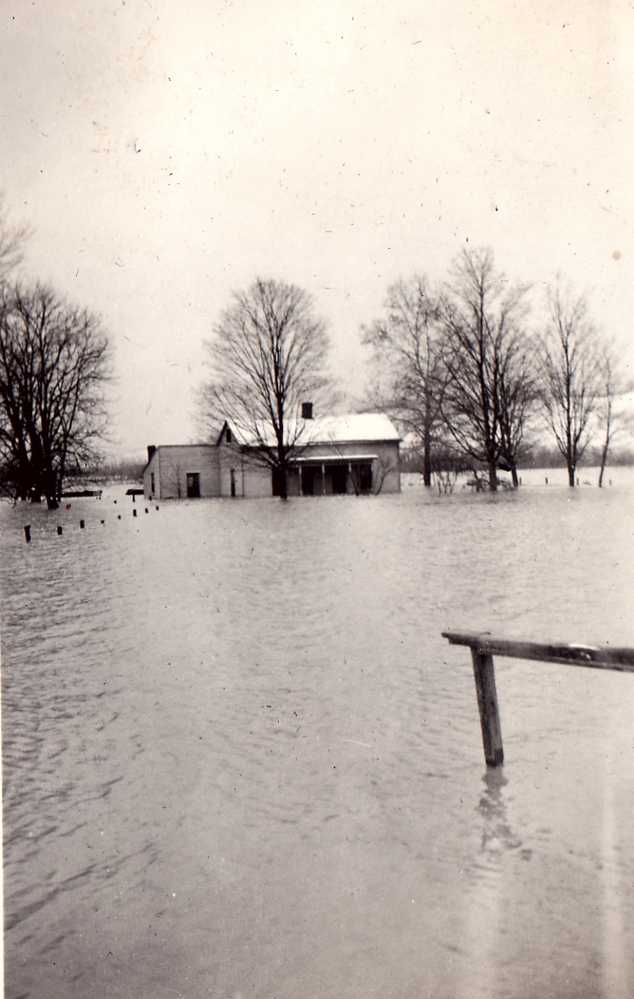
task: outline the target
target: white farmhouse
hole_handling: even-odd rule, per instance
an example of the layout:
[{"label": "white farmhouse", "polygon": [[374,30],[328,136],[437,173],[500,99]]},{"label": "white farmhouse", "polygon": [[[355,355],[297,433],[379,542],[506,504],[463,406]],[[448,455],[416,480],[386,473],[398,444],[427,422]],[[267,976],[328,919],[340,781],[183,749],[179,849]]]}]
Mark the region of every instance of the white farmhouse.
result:
[{"label": "white farmhouse", "polygon": [[[399,434],[388,417],[380,413],[368,413],[312,418],[310,404],[303,404],[303,418],[290,428],[290,439],[295,441],[289,460],[288,495],[294,496],[400,492]],[[239,440],[235,431],[226,421],[215,444],[148,446],[148,461],[144,471],[144,492],[146,497],[158,499],[212,497],[263,497],[277,495],[277,486],[275,472],[264,464],[264,444],[273,444],[267,438],[268,431]]]}]

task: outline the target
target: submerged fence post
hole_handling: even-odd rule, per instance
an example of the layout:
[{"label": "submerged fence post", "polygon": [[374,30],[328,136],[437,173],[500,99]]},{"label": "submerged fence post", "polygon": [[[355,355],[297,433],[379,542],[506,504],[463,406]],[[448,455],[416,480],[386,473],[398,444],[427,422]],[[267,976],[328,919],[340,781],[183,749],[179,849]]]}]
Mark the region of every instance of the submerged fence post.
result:
[{"label": "submerged fence post", "polygon": [[23,531],[24,529],[25,542],[30,544],[31,540],[31,529],[30,525],[24,525]]},{"label": "submerged fence post", "polygon": [[494,767],[502,764],[504,760],[502,737],[495,679],[494,660],[491,654],[483,652],[472,646],[471,651],[481,725],[484,753],[487,765]]}]

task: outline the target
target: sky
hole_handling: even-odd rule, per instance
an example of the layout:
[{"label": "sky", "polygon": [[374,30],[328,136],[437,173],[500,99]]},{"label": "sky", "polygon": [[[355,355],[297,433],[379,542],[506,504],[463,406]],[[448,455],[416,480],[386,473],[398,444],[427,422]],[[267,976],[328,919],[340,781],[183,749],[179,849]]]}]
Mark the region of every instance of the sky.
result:
[{"label": "sky", "polygon": [[309,0],[178,0],[0,0],[3,29],[0,35],[0,190],[13,220],[32,227],[22,271],[99,314],[114,344],[116,380],[112,388],[111,453],[142,459],[146,445],[202,440],[196,417],[196,389],[204,377],[204,342],[233,292],[261,275],[295,283],[310,292],[331,333],[332,366],[352,406],[362,398],[369,373],[360,328],[380,314],[388,284],[418,271],[443,281],[453,258],[466,246],[491,246],[499,268],[512,278],[532,282],[537,328],[544,289],[560,273],[587,295],[595,322],[619,347],[627,375],[634,376],[634,280],[634,139],[634,6],[621,0],[454,0],[449,4],[404,0]]}]

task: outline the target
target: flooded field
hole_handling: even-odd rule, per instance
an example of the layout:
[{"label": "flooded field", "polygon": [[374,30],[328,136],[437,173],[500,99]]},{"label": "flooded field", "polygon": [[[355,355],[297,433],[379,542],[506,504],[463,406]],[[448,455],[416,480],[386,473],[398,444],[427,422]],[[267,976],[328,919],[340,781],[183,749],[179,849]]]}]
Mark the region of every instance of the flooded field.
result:
[{"label": "flooded field", "polygon": [[[383,999],[595,999],[630,999],[634,985],[634,676],[500,659],[497,672],[506,759],[504,769],[485,771],[469,651],[447,646],[442,629],[485,628],[523,637],[634,645],[634,476],[618,469],[611,488],[569,490],[532,472],[518,494],[437,497],[407,483],[399,497],[165,503],[133,519],[131,501],[117,489],[58,513],[1,506],[6,996],[10,999]],[[33,542],[25,545],[21,525],[32,524]]]}]

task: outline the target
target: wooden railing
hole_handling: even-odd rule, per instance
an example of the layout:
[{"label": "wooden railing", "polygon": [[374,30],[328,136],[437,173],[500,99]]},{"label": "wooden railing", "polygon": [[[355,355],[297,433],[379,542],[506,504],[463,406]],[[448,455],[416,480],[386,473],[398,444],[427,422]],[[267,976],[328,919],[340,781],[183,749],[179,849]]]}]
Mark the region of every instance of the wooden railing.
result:
[{"label": "wooden railing", "polygon": [[469,646],[471,653],[480,718],[485,759],[488,766],[500,766],[504,760],[504,755],[495,677],[494,655],[556,663],[582,667],[634,673],[634,649],[559,643],[540,643],[496,638],[487,632],[442,632],[451,644]]}]

